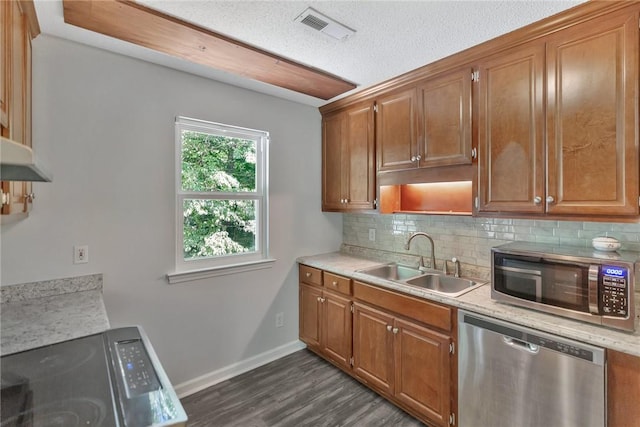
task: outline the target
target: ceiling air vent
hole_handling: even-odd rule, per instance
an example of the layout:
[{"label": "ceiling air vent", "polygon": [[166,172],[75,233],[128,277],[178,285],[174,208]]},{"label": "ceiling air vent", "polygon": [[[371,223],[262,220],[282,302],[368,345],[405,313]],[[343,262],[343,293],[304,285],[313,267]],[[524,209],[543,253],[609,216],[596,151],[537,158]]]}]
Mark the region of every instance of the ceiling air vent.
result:
[{"label": "ceiling air vent", "polygon": [[356,33],[355,31],[320,13],[312,8],[308,8],[294,20],[308,26],[335,39],[344,41]]}]

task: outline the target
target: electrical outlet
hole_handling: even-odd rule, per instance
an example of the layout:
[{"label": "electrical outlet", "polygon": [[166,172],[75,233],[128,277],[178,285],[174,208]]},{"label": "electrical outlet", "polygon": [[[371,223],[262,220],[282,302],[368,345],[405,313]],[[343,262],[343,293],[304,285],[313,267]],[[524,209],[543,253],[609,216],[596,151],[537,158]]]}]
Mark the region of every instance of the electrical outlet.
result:
[{"label": "electrical outlet", "polygon": [[74,246],[74,252],[73,263],[76,264],[89,263],[88,245],[77,245],[79,246]]},{"label": "electrical outlet", "polygon": [[275,325],[278,329],[279,328],[284,326],[284,313],[282,312],[278,312],[277,314],[276,312]]},{"label": "electrical outlet", "polygon": [[367,231],[369,231],[369,241],[375,241],[376,237],[376,229],[372,228],[371,228]]}]

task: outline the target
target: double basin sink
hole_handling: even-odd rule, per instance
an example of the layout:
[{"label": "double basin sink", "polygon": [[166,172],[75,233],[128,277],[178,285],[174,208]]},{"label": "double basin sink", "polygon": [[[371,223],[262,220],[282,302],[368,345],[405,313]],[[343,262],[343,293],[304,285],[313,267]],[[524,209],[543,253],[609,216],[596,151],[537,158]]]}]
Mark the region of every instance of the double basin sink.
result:
[{"label": "double basin sink", "polygon": [[409,285],[427,289],[434,292],[452,297],[457,297],[484,284],[484,282],[477,282],[470,279],[451,276],[446,275],[436,270],[433,270],[411,267],[395,263],[387,263],[359,270],[357,272],[378,278]]}]

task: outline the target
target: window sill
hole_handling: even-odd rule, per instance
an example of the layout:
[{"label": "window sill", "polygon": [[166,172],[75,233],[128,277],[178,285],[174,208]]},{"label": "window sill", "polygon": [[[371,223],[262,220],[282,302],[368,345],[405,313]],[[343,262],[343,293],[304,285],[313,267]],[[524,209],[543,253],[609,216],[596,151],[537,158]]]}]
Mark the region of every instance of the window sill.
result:
[{"label": "window sill", "polygon": [[167,277],[169,284],[173,284],[203,279],[213,277],[263,269],[271,268],[276,259],[266,259],[264,260],[254,261],[238,264],[206,268],[180,272],[168,273]]}]

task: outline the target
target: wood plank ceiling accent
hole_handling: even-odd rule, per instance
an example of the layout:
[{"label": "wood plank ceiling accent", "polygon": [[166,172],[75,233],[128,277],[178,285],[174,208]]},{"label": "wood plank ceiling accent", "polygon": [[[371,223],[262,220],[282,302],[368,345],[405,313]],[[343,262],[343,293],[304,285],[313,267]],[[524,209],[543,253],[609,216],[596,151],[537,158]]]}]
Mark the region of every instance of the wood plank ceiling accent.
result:
[{"label": "wood plank ceiling accent", "polygon": [[355,88],[355,84],[320,70],[287,59],[160,12],[129,0],[63,0],[64,18],[66,23],[113,37],[193,62],[322,99],[327,100]]}]

